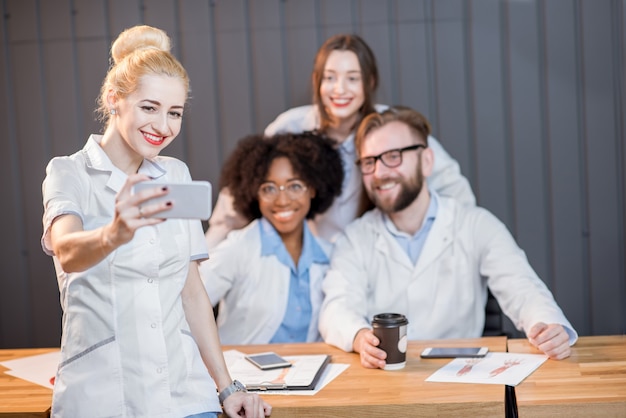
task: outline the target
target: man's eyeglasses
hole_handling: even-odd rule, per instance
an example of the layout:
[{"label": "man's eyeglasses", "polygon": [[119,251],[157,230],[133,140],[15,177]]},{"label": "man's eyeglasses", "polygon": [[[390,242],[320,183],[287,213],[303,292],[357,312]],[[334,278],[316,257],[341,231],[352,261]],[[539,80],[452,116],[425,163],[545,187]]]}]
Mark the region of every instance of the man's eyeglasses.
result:
[{"label": "man's eyeglasses", "polygon": [[426,145],[422,144],[414,145],[398,149],[392,149],[375,156],[364,157],[356,161],[356,163],[360,168],[362,174],[372,174],[375,170],[377,160],[381,160],[384,165],[390,168],[397,167],[402,164],[402,155],[404,151],[417,150],[421,148],[426,148]]},{"label": "man's eyeglasses", "polygon": [[304,183],[298,180],[293,180],[284,185],[279,186],[271,182],[263,183],[259,188],[258,196],[262,200],[269,202],[275,201],[279,195],[281,191],[285,191],[288,198],[292,200],[296,200],[303,196],[308,188]]}]

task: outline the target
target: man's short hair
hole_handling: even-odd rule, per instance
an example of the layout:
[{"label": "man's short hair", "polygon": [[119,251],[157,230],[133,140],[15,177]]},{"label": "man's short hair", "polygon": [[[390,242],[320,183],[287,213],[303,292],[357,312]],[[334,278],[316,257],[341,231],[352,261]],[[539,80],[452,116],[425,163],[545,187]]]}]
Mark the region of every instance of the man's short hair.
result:
[{"label": "man's short hair", "polygon": [[357,154],[359,157],[364,138],[371,132],[391,122],[398,121],[407,125],[416,136],[423,141],[424,145],[428,146],[428,137],[431,132],[431,125],[425,116],[418,112],[410,108],[403,106],[393,106],[381,113],[372,113],[363,119],[358,128],[355,138],[355,145]]}]

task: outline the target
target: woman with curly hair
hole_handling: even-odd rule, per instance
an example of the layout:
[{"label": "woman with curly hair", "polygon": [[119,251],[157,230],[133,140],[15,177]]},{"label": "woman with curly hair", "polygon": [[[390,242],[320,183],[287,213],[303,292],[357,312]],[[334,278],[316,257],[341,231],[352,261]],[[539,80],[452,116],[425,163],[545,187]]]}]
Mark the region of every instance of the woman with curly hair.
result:
[{"label": "woman with curly hair", "polygon": [[299,134],[282,134],[265,138],[261,135],[249,136],[240,141],[223,168],[220,185],[232,191],[234,208],[250,222],[245,228],[234,231],[211,252],[210,258],[199,267],[211,301],[219,302],[218,329],[223,344],[258,344],[288,342],[308,342],[320,340],[318,329],[318,315],[322,300],[321,282],[328,267],[330,244],[312,235],[306,220],[324,212],[340,194],[343,177],[341,158],[335,149],[334,140],[309,132]]}]

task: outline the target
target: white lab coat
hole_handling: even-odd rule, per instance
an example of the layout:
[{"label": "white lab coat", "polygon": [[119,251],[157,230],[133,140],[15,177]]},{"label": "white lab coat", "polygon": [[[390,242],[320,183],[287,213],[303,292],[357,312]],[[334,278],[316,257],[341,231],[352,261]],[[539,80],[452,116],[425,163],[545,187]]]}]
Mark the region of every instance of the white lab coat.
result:
[{"label": "white lab coat", "polygon": [[[132,240],[116,249],[100,262],[84,271],[68,273],[63,271],[58,259],[54,257],[63,311],[63,330],[61,342],[61,359],[54,386],[51,417],[179,417],[220,409],[214,383],[203,362],[183,310],[181,293],[187,279],[190,260],[199,260],[208,257],[201,224],[198,220],[170,219],[162,223],[137,229]],[[62,214],[73,214],[80,217],[85,230],[93,230],[110,222],[115,214],[115,196],[124,185],[127,175],[114,165],[99,145],[102,136],[92,135],[83,149],[71,156],[54,158],[49,164],[43,187],[44,206],[42,247],[47,254],[53,255],[49,233],[53,221]],[[191,178],[187,166],[179,160],[160,156],[151,161],[145,160],[138,172],[165,182],[190,182]]]},{"label": "white lab coat", "polygon": [[[287,310],[291,270],[279,261],[275,255],[261,257],[260,221],[257,219],[241,230],[232,231],[225,240],[212,251],[209,259],[201,264],[200,272],[208,294],[213,304],[220,302],[219,313],[217,322],[221,343],[226,344],[267,344],[275,334],[280,326]],[[328,264],[313,263],[310,267],[309,276],[312,318],[308,331],[307,342],[321,341],[318,329],[318,320],[322,299],[321,283],[324,275],[328,268]],[[329,255],[331,245],[317,238],[317,241],[324,252]]]},{"label": "white lab coat", "polygon": [[519,329],[527,331],[537,322],[564,324],[570,336],[570,345],[576,341],[577,334],[554,300],[551,293],[530,266],[524,253],[517,245],[503,223],[485,209],[477,207],[464,207],[452,199],[439,197],[439,209],[417,264],[413,265],[405,252],[385,227],[382,213],[376,209],[350,224],[335,245],[330,268],[323,282],[325,296],[320,317],[320,332],[325,341],[346,351],[353,351],[353,338],[360,329],[369,328],[372,317],[377,313],[392,312],[405,314],[409,321],[407,333],[409,339],[473,338],[482,336],[488,285],[503,311]]},{"label": "white lab coat", "polygon": [[[357,164],[351,164],[347,173],[348,180],[344,185],[341,195],[334,200],[330,208],[322,214],[318,214],[310,225],[315,234],[330,242],[334,242],[338,236],[348,224],[356,218],[358,214],[362,190],[361,174]],[[439,194],[456,198],[464,204],[473,206],[476,202],[468,180],[461,174],[458,162],[452,158],[434,137],[428,136],[428,142],[435,155],[435,164],[431,175],[428,180],[429,187],[436,190]],[[215,207],[209,223],[209,228],[206,235],[207,243],[210,250],[225,237],[230,230],[240,228],[245,225],[245,220],[233,210],[232,195],[226,190],[221,190]],[[282,113],[265,129],[265,135],[269,136],[279,133],[299,133],[319,128],[319,113],[315,105],[307,105],[290,109]],[[386,110],[388,106],[378,104],[375,109],[380,112]],[[355,141],[353,133],[344,141]],[[352,159],[356,160],[356,152]]]}]

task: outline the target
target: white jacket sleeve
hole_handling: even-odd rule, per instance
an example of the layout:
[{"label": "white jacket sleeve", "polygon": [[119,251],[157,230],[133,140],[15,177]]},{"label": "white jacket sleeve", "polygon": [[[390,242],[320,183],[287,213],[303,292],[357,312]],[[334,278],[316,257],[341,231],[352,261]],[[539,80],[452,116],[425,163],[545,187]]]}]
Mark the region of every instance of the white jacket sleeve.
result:
[{"label": "white jacket sleeve", "polygon": [[428,185],[440,195],[454,198],[464,205],[476,206],[476,200],[468,180],[461,174],[460,167],[457,161],[450,156],[436,138],[428,136],[428,144],[434,153],[434,166],[433,171],[428,179]]},{"label": "white jacket sleeve", "polygon": [[[373,247],[373,245],[357,235],[348,232],[340,237],[335,245],[331,259],[331,266],[324,279],[322,285],[324,299],[320,313],[319,326],[320,333],[325,342],[348,352],[353,351],[353,341],[358,331],[364,328],[371,328],[367,315],[368,291],[368,283],[366,271],[366,261],[365,247]],[[350,230],[358,232],[358,227]]]},{"label": "white jacket sleeve", "polygon": [[242,255],[238,248],[233,248],[237,241],[234,237],[230,237],[234,239],[225,240],[212,251],[209,259],[202,262],[199,267],[199,271],[205,288],[213,306],[216,306],[221,300],[235,284],[236,279],[238,276],[238,269],[241,261],[237,259]]},{"label": "white jacket sleeve", "polygon": [[519,247],[505,225],[489,212],[479,207],[473,212],[476,221],[471,223],[474,229],[473,234],[476,239],[478,257],[480,258],[480,275],[487,278],[488,286],[498,301],[504,314],[508,316],[517,328],[527,333],[538,322],[562,324],[570,337],[570,345],[576,342],[578,335],[556,302],[552,294],[545,284],[538,276],[529,263],[524,251]]}]

